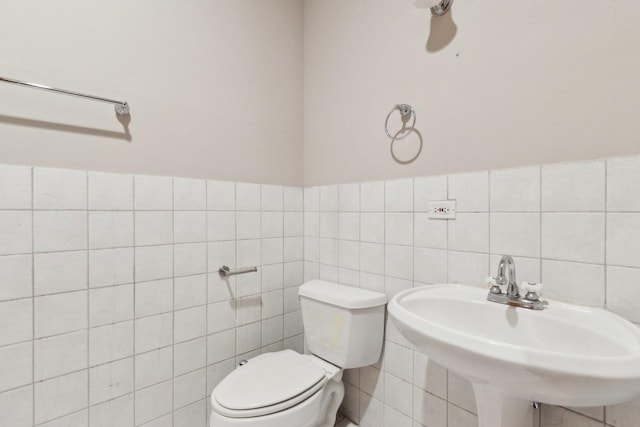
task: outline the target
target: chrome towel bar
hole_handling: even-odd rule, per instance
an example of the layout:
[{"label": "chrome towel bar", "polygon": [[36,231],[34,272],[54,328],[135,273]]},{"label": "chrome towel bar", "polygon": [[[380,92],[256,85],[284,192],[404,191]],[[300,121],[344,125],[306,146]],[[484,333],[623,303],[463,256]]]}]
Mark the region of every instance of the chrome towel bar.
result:
[{"label": "chrome towel bar", "polygon": [[55,88],[35,83],[31,83],[0,76],[0,81],[7,83],[33,88],[66,95],[88,99],[100,102],[114,104],[116,113],[119,115],[128,115],[130,112],[129,104],[125,101],[119,101],[101,97]]},{"label": "chrome towel bar", "polygon": [[257,272],[257,267],[251,267],[243,268],[232,270],[227,266],[222,266],[218,271],[221,276],[225,277],[253,272]]}]

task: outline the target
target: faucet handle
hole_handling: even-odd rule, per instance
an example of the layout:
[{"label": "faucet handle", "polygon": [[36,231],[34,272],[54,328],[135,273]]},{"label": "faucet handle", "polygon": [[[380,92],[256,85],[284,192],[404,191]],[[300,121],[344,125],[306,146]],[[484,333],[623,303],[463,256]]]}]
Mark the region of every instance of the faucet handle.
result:
[{"label": "faucet handle", "polygon": [[525,294],[525,299],[529,300],[534,301],[538,300],[541,295],[542,287],[543,289],[543,284],[539,283],[531,283],[524,281],[526,282],[522,282],[519,288],[522,293]]},{"label": "faucet handle", "polygon": [[491,277],[487,277],[485,280],[486,284],[491,286],[490,287],[490,293],[495,294],[501,294],[502,292],[500,287],[497,282],[495,278]]}]

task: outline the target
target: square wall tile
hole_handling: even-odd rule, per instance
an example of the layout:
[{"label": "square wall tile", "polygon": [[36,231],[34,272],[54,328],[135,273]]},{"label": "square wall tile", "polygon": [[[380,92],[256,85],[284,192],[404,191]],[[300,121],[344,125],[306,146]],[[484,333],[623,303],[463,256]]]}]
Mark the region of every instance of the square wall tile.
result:
[{"label": "square wall tile", "polygon": [[148,352],[143,354],[136,355],[135,360],[135,389],[137,390],[154,385],[172,378],[173,364],[173,347],[165,347],[165,348]]},{"label": "square wall tile", "polygon": [[125,322],[89,329],[89,366],[95,366],[132,356],[134,347],[134,337],[133,320]]},{"label": "square wall tile", "polygon": [[0,165],[0,209],[31,209],[32,205],[32,201],[31,168],[26,166]]},{"label": "square wall tile", "polygon": [[241,183],[236,183],[236,209],[239,211],[261,211],[261,187],[259,184]]},{"label": "square wall tile", "polygon": [[[175,378],[174,389],[174,409],[182,408],[193,403],[204,399],[206,395],[206,382],[207,378],[205,370],[200,370]],[[201,411],[200,423],[185,425],[185,427],[194,426],[203,426],[206,421],[206,405],[203,406],[204,411]]]},{"label": "square wall tile", "polygon": [[134,238],[134,213],[125,211],[89,211],[89,248],[94,249],[112,248],[133,246]]},{"label": "square wall tile", "polygon": [[328,238],[337,239],[339,236],[339,214],[335,212],[320,213],[320,238]]},{"label": "square wall tile", "polygon": [[494,254],[531,257],[540,257],[540,213],[491,213],[490,218],[490,253]]},{"label": "square wall tile", "polygon": [[413,280],[413,247],[407,246],[389,245],[385,245],[385,275],[397,278],[409,280]]},{"label": "square wall tile", "polygon": [[542,167],[542,211],[565,211],[583,212],[588,211],[604,211],[605,205],[605,161],[600,161],[592,162],[576,163],[548,166]]},{"label": "square wall tile", "polygon": [[173,210],[207,210],[207,189],[205,180],[184,178],[173,178]]},{"label": "square wall tile", "polygon": [[304,236],[316,237],[320,237],[320,214],[317,212],[304,212],[304,223],[303,228],[304,232]]},{"label": "square wall tile", "polygon": [[320,203],[320,212],[335,212],[339,211],[339,188],[336,184],[331,186],[323,186],[319,187]]},{"label": "square wall tile", "polygon": [[32,296],[32,255],[17,255],[13,256],[0,256],[0,270],[4,273],[0,275],[0,301],[5,300],[22,298]]},{"label": "square wall tile", "polygon": [[262,212],[261,238],[267,238],[282,237],[284,232],[284,217],[282,212]]},{"label": "square wall tile", "polygon": [[59,209],[87,209],[87,172],[83,171],[59,169],[41,168],[37,167],[33,169],[33,201],[34,209],[46,209],[50,210]]},{"label": "square wall tile", "polygon": [[378,182],[369,182],[360,184],[360,208],[361,212],[385,212],[385,183],[381,181]]},{"label": "square wall tile", "polygon": [[606,308],[634,323],[640,323],[640,310],[637,309],[640,307],[640,269],[607,266],[606,301]]},{"label": "square wall tile", "polygon": [[339,267],[344,268],[355,270],[359,270],[360,260],[360,243],[355,241],[339,240]]},{"label": "square wall tile", "polygon": [[[91,327],[120,322],[133,319],[134,315],[134,284],[115,286],[89,290],[89,326]],[[138,284],[140,286],[145,284]]]},{"label": "square wall tile", "polygon": [[389,244],[404,245],[408,246],[413,245],[413,213],[385,213],[385,242]]},{"label": "square wall tile", "polygon": [[138,282],[173,277],[173,245],[166,245],[164,246],[159,246],[139,247],[135,249],[135,280]]},{"label": "square wall tile", "polygon": [[429,424],[443,427],[447,425],[447,401],[424,391],[418,388],[414,388],[413,418],[415,422],[421,423],[422,425]]},{"label": "square wall tile", "polygon": [[134,427],[134,402],[133,395],[129,395],[92,406],[89,410],[90,427],[110,427],[114,426],[123,427]]},{"label": "square wall tile", "polygon": [[33,307],[33,299],[25,299],[3,302],[0,303],[0,346],[31,340],[33,337],[33,323],[32,319]]},{"label": "square wall tile", "polygon": [[385,181],[385,211],[390,212],[410,212],[414,210],[413,195],[413,179],[399,179],[397,180]]},{"label": "square wall tile", "polygon": [[528,167],[524,168],[490,171],[490,208],[492,212],[538,212],[540,209],[540,167]]},{"label": "square wall tile", "polygon": [[607,160],[607,210],[620,212],[629,211],[640,212],[640,185],[637,184],[640,182],[640,155],[634,157],[620,158]]},{"label": "square wall tile", "polygon": [[235,240],[236,236],[236,212],[220,212],[208,212],[207,217],[207,237],[208,241],[216,241]]},{"label": "square wall tile", "polygon": [[160,315],[142,318],[135,321],[135,349],[137,354],[164,347],[173,344],[173,312]]},{"label": "square wall tile", "polygon": [[79,330],[86,329],[88,316],[87,307],[87,291],[74,292],[59,294],[36,297],[34,301],[35,319],[35,338],[45,337]]},{"label": "square wall tile", "polygon": [[489,275],[489,258],[488,254],[452,251],[448,251],[448,282],[481,287],[486,287],[485,280]]},{"label": "square wall tile", "polygon": [[441,176],[414,178],[414,194],[415,212],[425,212],[429,211],[429,203],[432,201],[443,200],[447,200],[447,176]]},{"label": "square wall tile", "polygon": [[198,339],[174,345],[174,375],[181,375],[206,366],[206,338],[204,337]]},{"label": "square wall tile", "polygon": [[542,217],[542,258],[604,264],[605,258],[605,214],[591,213],[574,214],[570,213],[544,213]]},{"label": "square wall tile", "polygon": [[485,213],[461,213],[457,215],[456,219],[448,222],[448,248],[454,250],[487,253],[489,246],[489,214]]},{"label": "square wall tile", "polygon": [[342,213],[342,211],[339,215],[339,238],[345,240],[359,240],[360,234],[360,214],[356,212],[348,212]]},{"label": "square wall tile", "polygon": [[103,402],[131,393],[134,389],[134,376],[133,374],[134,368],[133,357],[92,368],[89,372],[89,401],[90,405],[94,405]]},{"label": "square wall tile", "polygon": [[174,243],[182,243],[203,242],[207,240],[207,213],[203,211],[175,211],[173,215],[173,239]]},{"label": "square wall tile", "polygon": [[304,191],[302,187],[297,187],[285,186],[283,190],[283,205],[284,211],[304,211]]},{"label": "square wall tile", "polygon": [[419,248],[414,248],[414,281],[423,283],[424,284],[432,284],[447,283],[448,273],[447,274],[448,264],[448,254],[446,250]]},{"label": "square wall tile", "polygon": [[[173,381],[166,381],[166,382],[144,389],[135,392],[135,414],[136,424],[140,425],[171,412],[173,400]],[[169,419],[169,425],[171,425],[170,416]]]},{"label": "square wall tile", "polygon": [[360,212],[360,184],[340,184],[339,187],[339,208],[340,212]]},{"label": "square wall tile", "polygon": [[175,278],[174,281],[174,308],[177,310],[191,307],[207,303],[207,278],[205,273],[201,275],[190,276]]},{"label": "square wall tile", "polygon": [[607,260],[607,264],[634,267],[640,267],[640,213],[609,213],[607,217],[607,228],[606,241],[607,252],[606,256]]},{"label": "square wall tile", "polygon": [[81,371],[34,384],[35,386],[34,394],[35,400],[35,412],[34,417],[36,425],[87,407],[88,403],[88,392],[87,388],[88,380],[88,370]]},{"label": "square wall tile", "polygon": [[207,245],[204,243],[193,243],[189,244],[174,245],[174,274],[176,277],[189,275],[202,274],[207,272]]},{"label": "square wall tile", "polygon": [[416,212],[414,215],[414,245],[420,247],[426,247],[442,249],[448,249],[448,221],[430,219],[427,213]]},{"label": "square wall tile", "polygon": [[283,220],[284,222],[283,232],[285,237],[292,236],[304,236],[304,214],[301,212],[284,212]]},{"label": "square wall tile", "polygon": [[113,249],[95,250],[89,251],[89,287],[95,287],[132,283],[134,275],[134,248],[122,248],[120,249]]},{"label": "square wall tile", "polygon": [[0,417],[8,426],[15,427],[33,427],[33,386],[28,386],[2,393],[0,393]]},{"label": "square wall tile", "polygon": [[[33,379],[33,346],[30,341],[25,343],[0,347],[0,364],[3,368],[0,371],[0,393],[12,389],[32,383]],[[0,417],[3,412],[0,409]],[[0,401],[3,399],[0,396]]]},{"label": "square wall tile", "polygon": [[60,335],[53,337],[35,340],[34,345],[34,380],[37,382],[61,375],[87,368],[88,363],[87,356],[88,348],[87,335],[86,331],[81,331],[68,334]]},{"label": "square wall tile", "polygon": [[261,237],[261,216],[260,212],[236,212],[236,239],[256,239]]},{"label": "square wall tile", "polygon": [[599,307],[604,307],[605,301],[605,269],[603,265],[587,264],[560,261],[542,260],[542,282],[544,285],[543,293],[545,297],[577,304]]},{"label": "square wall tile", "polygon": [[174,342],[182,342],[205,336],[207,333],[207,308],[205,305],[177,311],[174,314]]},{"label": "square wall tile", "polygon": [[319,187],[305,187],[303,196],[304,212],[318,212],[320,209],[320,191]]},{"label": "square wall tile", "polygon": [[476,173],[458,174],[448,176],[448,200],[456,200],[456,208],[458,212],[485,212],[489,211],[489,172],[474,172]]},{"label": "square wall tile", "polygon": [[360,218],[360,240],[368,242],[381,243],[385,242],[385,213],[370,213],[362,212]]},{"label": "square wall tile", "polygon": [[34,289],[35,295],[39,295],[69,291],[86,289],[88,286],[87,278],[88,266],[88,255],[87,251],[76,251],[72,252],[58,252],[39,254],[34,255]]},{"label": "square wall tile", "polygon": [[98,172],[88,172],[88,208],[91,210],[132,210],[134,206],[133,186],[133,175],[118,174]]},{"label": "square wall tile", "polygon": [[173,179],[169,177],[139,175],[135,175],[134,178],[135,191],[134,206],[136,210],[173,210]]},{"label": "square wall tile", "polygon": [[75,250],[87,249],[88,242],[87,221],[87,211],[37,211],[33,213],[34,243],[34,251],[39,252]]},{"label": "square wall tile", "polygon": [[135,242],[136,246],[156,245],[169,244],[173,243],[173,212],[166,212],[143,211],[135,213]]},{"label": "square wall tile", "polygon": [[32,213],[29,211],[0,211],[0,241],[2,241],[0,248],[0,255],[8,255],[30,253],[32,250]]},{"label": "square wall tile", "polygon": [[261,197],[262,203],[261,207],[262,211],[273,211],[280,212],[284,210],[284,202],[283,198],[284,196],[283,187],[278,185],[262,185],[261,192]]},{"label": "square wall tile", "polygon": [[231,182],[209,180],[207,183],[207,209],[211,211],[234,211],[236,207],[236,192],[235,183]]}]

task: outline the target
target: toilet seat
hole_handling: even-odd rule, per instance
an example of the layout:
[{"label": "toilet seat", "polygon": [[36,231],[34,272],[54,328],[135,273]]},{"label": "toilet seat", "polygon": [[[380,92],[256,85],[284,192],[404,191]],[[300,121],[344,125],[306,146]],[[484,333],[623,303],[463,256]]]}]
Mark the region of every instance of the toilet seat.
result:
[{"label": "toilet seat", "polygon": [[267,353],[251,359],[246,365],[239,367],[220,382],[215,389],[211,400],[215,411],[221,415],[232,418],[247,418],[261,416],[283,411],[299,404],[312,396],[322,389],[328,380],[326,371],[309,357],[297,353],[291,350],[286,350],[275,353]]}]

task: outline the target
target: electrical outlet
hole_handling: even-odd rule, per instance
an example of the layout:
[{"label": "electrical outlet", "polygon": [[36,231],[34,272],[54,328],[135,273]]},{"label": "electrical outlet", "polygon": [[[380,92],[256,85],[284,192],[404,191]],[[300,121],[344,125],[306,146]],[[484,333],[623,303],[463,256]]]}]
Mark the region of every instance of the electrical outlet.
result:
[{"label": "electrical outlet", "polygon": [[445,219],[447,220],[456,218],[456,200],[447,200],[443,201],[429,201],[429,219]]}]

